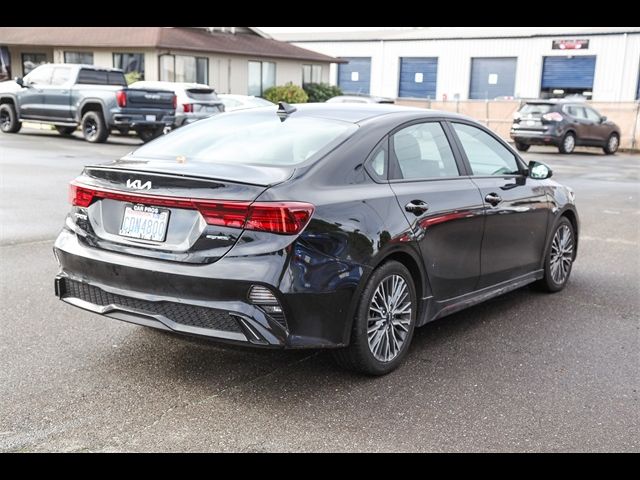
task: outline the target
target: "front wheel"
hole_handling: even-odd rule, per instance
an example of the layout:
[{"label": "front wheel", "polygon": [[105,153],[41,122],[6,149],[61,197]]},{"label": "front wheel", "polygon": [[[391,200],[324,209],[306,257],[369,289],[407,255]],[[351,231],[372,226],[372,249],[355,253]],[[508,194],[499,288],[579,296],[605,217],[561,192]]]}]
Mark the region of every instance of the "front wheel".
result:
[{"label": "front wheel", "polygon": [[574,151],[576,142],[576,138],[574,134],[570,132],[566,133],[561,142],[559,148],[560,153],[565,154],[569,154]]},{"label": "front wheel", "polygon": [[538,282],[538,286],[548,292],[554,293],[564,289],[569,278],[575,256],[575,235],[572,223],[566,217],[562,217],[555,229],[551,239],[544,265],[544,277]]},{"label": "front wheel", "polygon": [[164,125],[163,127],[159,127],[147,129],[137,131],[139,137],[146,143],[160,136],[164,133]]},{"label": "front wheel", "polygon": [[412,277],[408,269],[399,262],[389,261],[374,271],[361,296],[353,326],[350,345],[345,348],[333,351],[334,357],[341,366],[354,371],[371,375],[384,375],[396,369],[405,357],[412,339],[417,316],[417,295]]},{"label": "front wheel", "polygon": [[619,138],[617,134],[613,133],[614,134],[611,134],[607,141],[607,143],[604,148],[603,146],[604,153],[608,155],[615,154],[619,147]]},{"label": "front wheel", "polygon": [[525,152],[529,150],[530,146],[530,145],[521,142],[517,142],[516,140],[515,145],[517,150],[520,151]]},{"label": "front wheel", "polygon": [[21,128],[22,124],[18,119],[17,114],[13,105],[6,103],[1,105],[0,106],[0,131],[7,133],[17,133]]}]

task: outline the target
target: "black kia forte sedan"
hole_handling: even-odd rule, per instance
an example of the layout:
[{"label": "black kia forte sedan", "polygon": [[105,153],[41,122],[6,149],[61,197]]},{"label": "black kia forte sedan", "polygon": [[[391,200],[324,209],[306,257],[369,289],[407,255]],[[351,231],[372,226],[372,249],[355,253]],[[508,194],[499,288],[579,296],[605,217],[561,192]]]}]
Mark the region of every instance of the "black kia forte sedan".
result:
[{"label": "black kia forte sedan", "polygon": [[55,293],[67,303],[107,316],[145,326],[255,347],[332,348],[340,365],[371,374],[383,374],[395,369],[406,355],[415,327],[533,282],[550,292],[560,291],[567,282],[577,250],[579,224],[572,190],[549,179],[552,171],[543,163],[524,163],[508,144],[469,118],[448,113],[388,105],[316,104],[293,106],[278,106],[221,114],[170,133],[107,165],[88,166],[70,185],[71,211],[53,249],[61,269],[55,280]]},{"label": "black kia forte sedan", "polygon": [[510,134],[515,143],[516,147],[519,151],[527,151],[531,145],[549,145],[556,146],[560,153],[568,154],[573,152],[576,146],[588,146],[601,147],[605,154],[613,154],[618,150],[620,143],[620,128],[614,123],[583,102],[574,102],[567,100],[537,100],[525,103],[515,115]]}]

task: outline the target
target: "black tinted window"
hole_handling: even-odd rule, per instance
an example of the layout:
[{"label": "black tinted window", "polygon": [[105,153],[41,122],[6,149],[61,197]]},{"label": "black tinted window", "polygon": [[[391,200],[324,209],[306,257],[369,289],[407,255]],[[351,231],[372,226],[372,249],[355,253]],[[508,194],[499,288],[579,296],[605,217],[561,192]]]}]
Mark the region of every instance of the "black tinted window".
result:
[{"label": "black tinted window", "polygon": [[455,176],[459,175],[455,159],[444,131],[439,123],[435,122],[424,123],[412,125],[399,131],[393,135],[393,151],[404,179],[422,179]]},{"label": "black tinted window", "polygon": [[127,86],[126,81],[123,74],[120,72],[110,72],[97,70],[81,69],[78,76],[77,83],[80,84],[107,85],[114,85]]}]

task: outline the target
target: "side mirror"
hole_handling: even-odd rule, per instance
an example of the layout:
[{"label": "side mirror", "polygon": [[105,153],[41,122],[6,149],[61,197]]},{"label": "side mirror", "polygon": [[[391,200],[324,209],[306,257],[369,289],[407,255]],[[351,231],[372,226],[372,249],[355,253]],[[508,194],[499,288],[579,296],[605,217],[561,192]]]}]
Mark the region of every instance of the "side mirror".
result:
[{"label": "side mirror", "polygon": [[15,76],[15,81],[20,87],[24,87],[24,81],[22,77],[18,76],[16,78]]},{"label": "side mirror", "polygon": [[607,121],[607,117],[605,116],[601,116],[600,121],[600,123],[603,123]]},{"label": "side mirror", "polygon": [[541,180],[543,179],[547,179],[551,177],[553,173],[551,169],[545,164],[541,162],[535,161],[530,161],[528,165],[529,177],[533,179],[537,179]]}]

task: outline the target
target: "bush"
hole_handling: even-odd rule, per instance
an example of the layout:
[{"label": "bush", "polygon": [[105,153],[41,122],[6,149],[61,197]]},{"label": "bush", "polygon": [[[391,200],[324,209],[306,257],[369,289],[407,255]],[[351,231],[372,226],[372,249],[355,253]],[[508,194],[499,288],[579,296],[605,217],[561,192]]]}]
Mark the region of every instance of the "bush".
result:
[{"label": "bush", "polygon": [[131,72],[125,74],[125,78],[127,83],[127,85],[129,85],[133,83],[142,79],[142,74],[139,72],[135,71],[131,71]]},{"label": "bush", "polygon": [[291,83],[289,83],[283,86],[274,86],[264,91],[263,98],[272,102],[277,103],[281,101],[288,103],[306,103],[308,100],[308,96],[302,88]]},{"label": "bush", "polygon": [[337,86],[330,85],[325,83],[308,83],[303,86],[305,92],[307,93],[309,102],[324,102],[330,98],[341,95],[343,94],[342,90]]}]

